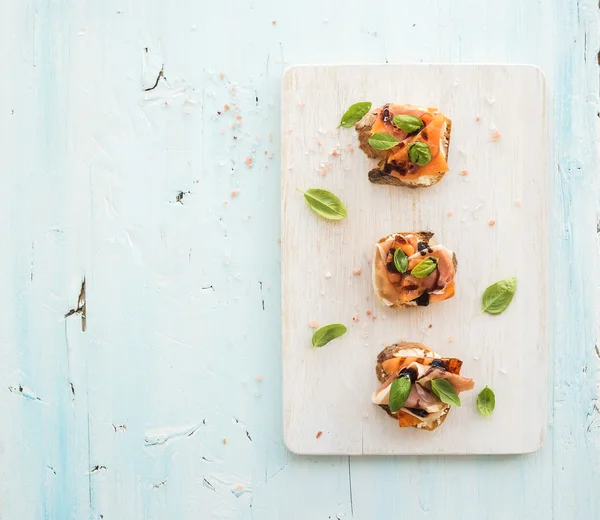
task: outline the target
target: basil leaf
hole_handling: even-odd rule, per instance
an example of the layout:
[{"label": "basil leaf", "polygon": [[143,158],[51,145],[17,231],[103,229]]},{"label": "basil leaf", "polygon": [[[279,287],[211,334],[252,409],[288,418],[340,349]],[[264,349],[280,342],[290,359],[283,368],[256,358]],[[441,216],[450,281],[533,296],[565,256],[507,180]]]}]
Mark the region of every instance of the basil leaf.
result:
[{"label": "basil leaf", "polygon": [[389,405],[391,413],[395,413],[402,408],[410,393],[412,384],[410,378],[408,375],[404,375],[392,382],[389,397]]},{"label": "basil leaf", "polygon": [[482,299],[482,311],[494,315],[500,314],[505,311],[511,302],[515,293],[517,281],[515,277],[513,277],[494,283],[488,287],[483,294]]},{"label": "basil leaf", "polygon": [[424,278],[433,272],[436,268],[439,260],[435,257],[428,257],[413,268],[410,274],[416,278]]},{"label": "basil leaf", "polygon": [[489,416],[493,411],[495,407],[495,394],[490,388],[486,386],[479,394],[477,398],[477,407],[480,413],[484,416]]},{"label": "basil leaf", "polygon": [[329,191],[317,188],[311,188],[303,192],[300,190],[309,206],[314,212],[323,217],[330,220],[341,220],[345,218],[347,214],[347,211],[340,199]]},{"label": "basil leaf", "polygon": [[333,324],[322,327],[315,332],[312,337],[312,343],[313,347],[322,347],[331,341],[345,334],[347,330],[346,326],[339,324]]},{"label": "basil leaf", "polygon": [[340,126],[346,128],[351,127],[360,120],[370,111],[372,104],[371,102],[357,102],[351,106],[343,115],[338,126],[338,129]]},{"label": "basil leaf", "polygon": [[399,142],[396,138],[389,134],[384,132],[379,132],[374,134],[370,137],[368,141],[371,146],[372,147],[379,150],[386,150],[390,149],[399,144]]},{"label": "basil leaf", "polygon": [[401,273],[405,273],[408,267],[408,258],[402,249],[399,248],[395,250],[393,260],[394,260],[394,264],[397,270]]},{"label": "basil leaf", "polygon": [[419,131],[424,125],[423,121],[419,118],[414,116],[408,115],[396,115],[393,119],[393,124],[397,127],[406,132],[410,134]]},{"label": "basil leaf", "polygon": [[422,142],[415,142],[409,145],[408,153],[410,160],[415,164],[419,166],[424,166],[431,161],[431,152],[428,145]]},{"label": "basil leaf", "polygon": [[435,379],[431,380],[431,388],[435,395],[443,402],[450,405],[461,406],[461,402],[458,395],[448,380],[442,378],[440,379]]}]

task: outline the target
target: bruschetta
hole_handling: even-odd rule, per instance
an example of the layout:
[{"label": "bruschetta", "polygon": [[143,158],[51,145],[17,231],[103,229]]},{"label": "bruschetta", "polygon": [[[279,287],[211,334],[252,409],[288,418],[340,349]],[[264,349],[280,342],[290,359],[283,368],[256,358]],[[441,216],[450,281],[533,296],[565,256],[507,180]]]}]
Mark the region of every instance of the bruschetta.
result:
[{"label": "bruschetta", "polygon": [[404,232],[391,234],[379,240],[375,247],[372,269],[373,288],[379,299],[384,305],[394,308],[421,306],[427,306],[431,303],[443,301],[453,297],[455,293],[455,277],[457,266],[456,255],[446,247],[435,243],[432,232],[423,231],[419,232]]},{"label": "bruschetta", "polygon": [[[460,375],[462,361],[455,358],[444,358],[423,345],[418,343],[403,342],[384,348],[377,357],[376,374],[381,386],[372,394],[372,402],[378,405],[397,421],[400,427],[414,427],[425,430],[434,430],[444,422],[452,406],[448,401],[460,404],[459,394],[464,391],[473,390],[474,381]],[[393,383],[398,379],[404,379],[402,386]],[[445,388],[445,393],[440,392],[438,388]],[[439,380],[445,380],[444,385],[439,384]],[[401,407],[395,411],[394,409],[400,403]],[[403,394],[398,402],[399,392]],[[396,386],[402,387],[398,392]]]},{"label": "bruschetta", "polygon": [[448,156],[452,123],[450,119],[436,109],[410,105],[386,104],[367,113],[356,125],[360,146],[367,156],[378,160],[378,165],[369,172],[369,180],[374,183],[408,187],[412,188],[427,187],[439,182],[448,170]]}]

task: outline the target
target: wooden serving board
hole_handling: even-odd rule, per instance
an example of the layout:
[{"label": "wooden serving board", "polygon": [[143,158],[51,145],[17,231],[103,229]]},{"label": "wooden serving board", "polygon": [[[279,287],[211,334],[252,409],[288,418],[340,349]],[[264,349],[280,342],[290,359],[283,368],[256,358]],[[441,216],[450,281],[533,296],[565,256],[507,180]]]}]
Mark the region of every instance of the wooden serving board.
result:
[{"label": "wooden serving board", "polygon": [[[540,447],[545,437],[547,361],[546,323],[547,247],[546,214],[547,158],[545,80],[540,70],[530,66],[477,65],[360,65],[352,66],[302,66],[287,70],[282,83],[282,280],[283,418],[285,443],[291,451],[302,454],[502,454],[531,452]],[[356,101],[371,101],[374,107],[389,102],[436,106],[453,120],[449,157],[450,172],[434,187],[416,190],[371,184],[366,174],[375,164],[359,150],[355,129],[336,128],[342,114]],[[458,357],[464,361],[462,374],[475,380],[475,391],[461,394],[462,408],[453,407],[445,423],[434,432],[398,428],[397,423],[371,402],[371,394],[379,385],[374,372],[376,356],[384,346],[403,340],[421,342],[443,355]],[[391,311],[377,301],[371,285],[371,261],[376,240],[394,231],[435,231],[435,239],[456,252],[458,263],[455,298],[424,308]],[[340,222],[327,221],[311,212],[297,188],[303,189],[321,187],[338,195],[348,208],[348,217]],[[507,311],[500,316],[479,315],[482,293],[490,283],[512,276],[518,279],[517,294]],[[341,322],[349,328],[346,335],[319,349],[311,349],[312,320],[322,325]],[[487,385],[496,392],[496,411],[488,418],[480,416],[476,407],[477,393]]]}]

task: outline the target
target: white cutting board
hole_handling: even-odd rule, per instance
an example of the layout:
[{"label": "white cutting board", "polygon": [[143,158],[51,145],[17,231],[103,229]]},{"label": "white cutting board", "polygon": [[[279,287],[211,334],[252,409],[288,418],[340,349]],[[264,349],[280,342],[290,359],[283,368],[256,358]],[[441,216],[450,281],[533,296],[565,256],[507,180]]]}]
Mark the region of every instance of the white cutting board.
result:
[{"label": "white cutting board", "polygon": [[[282,272],[283,419],[285,443],[291,451],[302,454],[503,454],[532,452],[541,446],[546,432],[546,281],[547,232],[546,225],[547,158],[545,80],[540,70],[528,65],[407,65],[303,66],[290,69],[284,75],[282,97]],[[359,150],[355,129],[335,129],[343,112],[356,101],[371,101],[374,107],[390,102],[439,107],[453,121],[449,155],[450,172],[434,187],[415,190],[369,183],[367,173],[375,164]],[[422,342],[439,353],[463,359],[462,375],[475,379],[475,390],[461,394],[462,408],[453,407],[444,425],[432,432],[401,428],[371,401],[371,394],[379,385],[374,371],[376,356],[384,346],[403,340]],[[435,239],[456,252],[458,263],[455,298],[428,307],[405,310],[387,310],[373,295],[370,271],[374,244],[378,239],[395,231],[435,231]],[[330,222],[313,214],[296,188],[322,187],[338,195],[349,209],[346,220]],[[518,279],[517,294],[507,311],[500,316],[479,315],[482,293],[490,283],[512,276]],[[342,323],[349,327],[346,335],[319,349],[312,350],[310,321],[321,324]],[[490,417],[481,417],[476,408],[477,393],[488,384],[496,393],[496,409]],[[495,129],[501,134],[498,141],[491,140]]]}]

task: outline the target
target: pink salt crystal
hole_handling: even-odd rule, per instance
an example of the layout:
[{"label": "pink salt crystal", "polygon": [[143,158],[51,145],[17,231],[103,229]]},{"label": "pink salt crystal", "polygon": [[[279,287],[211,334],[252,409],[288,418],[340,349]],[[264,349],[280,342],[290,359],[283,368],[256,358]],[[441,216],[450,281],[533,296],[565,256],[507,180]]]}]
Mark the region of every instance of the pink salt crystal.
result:
[{"label": "pink salt crystal", "polygon": [[488,223],[489,226],[491,227],[495,225],[496,223],[496,221],[494,220],[490,220]]},{"label": "pink salt crystal", "polygon": [[352,270],[353,274],[353,275],[357,276],[361,274],[361,270],[360,268],[356,268]]},{"label": "pink salt crystal", "polygon": [[355,322],[359,322],[359,318],[358,314],[357,314],[353,316],[352,319]]},{"label": "pink salt crystal", "polygon": [[231,193],[231,197],[234,198],[236,198],[238,195],[240,191],[238,190],[233,190]]},{"label": "pink salt crystal", "polygon": [[464,169],[460,171],[460,175],[463,176],[467,176],[469,173],[470,172],[466,169]]},{"label": "pink salt crystal", "polygon": [[501,134],[497,129],[495,130],[494,130],[492,134],[491,139],[494,142],[498,142],[501,138]]},{"label": "pink salt crystal", "polygon": [[309,327],[314,328],[312,329],[317,329],[319,326],[318,322],[313,320],[314,321],[312,321],[308,323]]}]

